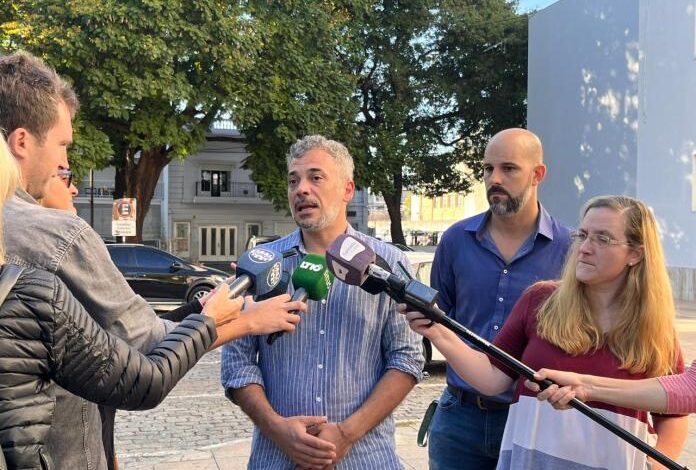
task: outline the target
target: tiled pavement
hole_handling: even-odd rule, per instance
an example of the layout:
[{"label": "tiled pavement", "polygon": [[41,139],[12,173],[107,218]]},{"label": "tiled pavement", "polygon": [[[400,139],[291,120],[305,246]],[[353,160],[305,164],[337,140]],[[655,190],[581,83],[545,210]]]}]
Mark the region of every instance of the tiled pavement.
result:
[{"label": "tiled pavement", "polygon": [[[217,371],[219,367],[219,357],[212,355],[207,362],[196,367],[158,409],[146,412],[130,413],[119,413],[117,421],[117,449],[121,458],[121,469],[174,470],[231,470],[244,469],[249,455],[251,424],[239,411],[225,400],[217,383]],[[396,436],[398,453],[407,469],[427,469],[427,450],[416,446],[416,434],[420,417],[430,400],[437,397],[442,389],[444,379],[441,367],[434,371],[431,378],[418,386],[396,412],[397,430]],[[687,365],[696,358],[696,304],[680,304],[678,327]],[[696,415],[691,415],[688,442],[679,460],[680,464],[696,469]]]}]

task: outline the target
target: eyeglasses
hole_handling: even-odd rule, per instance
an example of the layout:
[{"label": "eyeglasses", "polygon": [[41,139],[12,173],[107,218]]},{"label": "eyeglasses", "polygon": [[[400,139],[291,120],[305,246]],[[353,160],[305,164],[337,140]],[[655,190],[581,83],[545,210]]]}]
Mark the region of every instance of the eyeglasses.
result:
[{"label": "eyeglasses", "polygon": [[57,171],[57,175],[66,185],[69,188],[72,183],[73,175],[72,171],[68,169],[60,169]]},{"label": "eyeglasses", "polygon": [[632,245],[632,243],[628,241],[619,241],[607,235],[601,234],[589,234],[583,231],[575,231],[570,234],[571,241],[579,245],[589,239],[594,246],[599,248],[603,248],[614,245]]}]

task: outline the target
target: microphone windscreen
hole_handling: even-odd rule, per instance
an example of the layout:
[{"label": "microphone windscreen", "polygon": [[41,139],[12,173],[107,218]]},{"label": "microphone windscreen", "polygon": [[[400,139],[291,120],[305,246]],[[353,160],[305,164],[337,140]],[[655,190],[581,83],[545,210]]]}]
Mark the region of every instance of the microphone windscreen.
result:
[{"label": "microphone windscreen", "polygon": [[[380,279],[370,276],[365,280],[360,287],[367,292],[371,294],[376,295],[381,293],[385,291],[385,283]],[[376,254],[376,259],[375,264],[381,268],[387,271],[391,272],[391,268],[384,258]]]},{"label": "microphone windscreen", "polygon": [[328,269],[332,271],[335,276],[342,281],[348,284],[355,285],[361,285],[365,281],[369,265],[375,262],[376,258],[375,252],[363,242],[352,236],[343,234],[336,238],[327,249],[326,254],[326,258]]},{"label": "microphone windscreen", "polygon": [[248,292],[255,295],[263,295],[274,289],[282,279],[282,254],[267,248],[261,248],[257,247],[242,254],[237,261],[236,274],[239,277],[246,275],[251,279],[252,284]]},{"label": "microphone windscreen", "polygon": [[317,254],[308,254],[300,263],[293,273],[292,278],[293,286],[296,290],[302,288],[306,290],[308,298],[312,300],[321,300],[326,298],[333,281],[333,276],[327,268],[325,257]]}]

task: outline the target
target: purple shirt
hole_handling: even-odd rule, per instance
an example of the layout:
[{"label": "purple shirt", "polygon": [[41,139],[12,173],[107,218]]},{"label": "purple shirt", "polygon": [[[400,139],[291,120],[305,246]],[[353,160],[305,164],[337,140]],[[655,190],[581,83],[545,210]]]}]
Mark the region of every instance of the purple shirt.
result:
[{"label": "purple shirt", "polygon": [[[490,214],[490,210],[454,224],[444,234],[436,252],[431,277],[431,285],[440,292],[438,304],[451,317],[481,337],[492,342],[524,290],[537,281],[559,278],[571,242],[568,228],[553,219],[539,203],[540,212],[536,231],[525,241],[509,263],[505,262],[485,227]],[[448,366],[447,371],[447,380],[449,384],[472,392],[479,393],[464,381]],[[512,389],[496,397],[499,401],[511,402]]]}]

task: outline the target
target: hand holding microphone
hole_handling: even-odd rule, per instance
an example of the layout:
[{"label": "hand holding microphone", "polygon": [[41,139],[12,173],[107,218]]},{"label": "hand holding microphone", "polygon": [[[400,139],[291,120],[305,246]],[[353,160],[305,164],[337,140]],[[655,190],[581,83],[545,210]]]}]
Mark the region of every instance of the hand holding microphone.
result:
[{"label": "hand holding microphone", "polygon": [[[407,305],[408,309],[420,312],[411,312],[406,315],[418,329],[425,330],[428,325],[422,316],[442,325],[473,344],[483,352],[527,379],[537,382],[542,390],[555,384],[550,380],[535,378],[535,371],[523,363],[447,316],[435,303],[438,292],[413,279],[404,280],[375,264],[376,258],[374,252],[366,244],[354,237],[347,235],[341,235],[327,248],[327,259],[329,267],[339,279],[349,284],[363,286],[368,279],[373,279],[371,289],[386,293],[395,300]],[[567,404],[669,469],[686,469],[667,456],[600,414],[595,410],[576,398],[571,398]],[[438,335],[442,330],[438,327],[429,332],[429,336]]]},{"label": "hand holding microphone", "polygon": [[[333,276],[327,268],[325,257],[317,254],[308,254],[300,263],[292,275],[292,283],[295,291],[292,297],[291,301],[322,300],[327,297],[333,281]],[[267,342],[269,345],[276,341],[284,332],[280,331],[272,334],[268,337]]]}]

